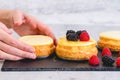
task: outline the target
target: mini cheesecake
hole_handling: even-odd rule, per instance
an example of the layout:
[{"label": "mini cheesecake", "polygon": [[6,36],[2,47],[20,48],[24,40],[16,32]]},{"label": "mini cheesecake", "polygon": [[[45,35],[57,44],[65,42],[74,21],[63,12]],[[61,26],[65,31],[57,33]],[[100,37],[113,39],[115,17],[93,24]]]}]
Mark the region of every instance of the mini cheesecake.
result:
[{"label": "mini cheesecake", "polygon": [[120,31],[106,31],[108,32],[104,32],[100,33],[98,43],[98,47],[101,48],[107,47],[113,51],[120,51]]},{"label": "mini cheesecake", "polygon": [[88,60],[91,56],[96,55],[97,55],[98,51],[96,47],[96,41],[93,39],[91,37],[89,41],[79,41],[81,40],[75,41],[70,41],[65,38],[67,37],[61,37],[58,41],[57,47],[56,48],[56,52],[57,56],[63,59],[70,60]]},{"label": "mini cheesecake", "polygon": [[32,46],[35,48],[35,53],[38,58],[43,58],[47,57],[51,54],[52,54],[55,48],[54,43],[52,39],[53,38],[47,37],[49,36],[37,35],[30,35],[28,36],[24,36],[20,38],[20,42],[21,40],[22,42]]}]

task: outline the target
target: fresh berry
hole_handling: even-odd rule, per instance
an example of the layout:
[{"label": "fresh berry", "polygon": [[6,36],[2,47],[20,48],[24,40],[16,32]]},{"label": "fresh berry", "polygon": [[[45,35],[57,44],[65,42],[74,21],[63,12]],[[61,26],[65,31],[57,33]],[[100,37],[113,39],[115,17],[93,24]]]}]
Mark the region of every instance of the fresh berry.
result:
[{"label": "fresh berry", "polygon": [[75,33],[75,31],[73,30],[67,30],[66,35],[70,33]]},{"label": "fresh berry", "polygon": [[106,56],[112,56],[112,54],[109,48],[108,47],[104,47],[106,48],[103,48],[102,52],[102,56],[108,55]]},{"label": "fresh berry", "polygon": [[79,40],[80,34],[83,32],[81,30],[80,30],[76,32],[76,34],[78,37]]},{"label": "fresh berry", "polygon": [[119,67],[120,67],[120,58],[119,56],[116,60],[116,66]]},{"label": "fresh berry", "polygon": [[66,35],[67,40],[72,41],[77,41],[78,39],[76,33],[70,33]]},{"label": "fresh berry", "polygon": [[88,33],[86,32],[88,31],[82,31],[82,34],[81,32],[79,39],[80,37],[80,41],[89,41],[90,38]]},{"label": "fresh berry", "polygon": [[94,55],[89,59],[89,64],[93,66],[95,66],[99,65],[100,62],[98,56]]},{"label": "fresh berry", "polygon": [[115,61],[112,57],[108,56],[103,56],[102,59],[103,65],[108,66],[112,66]]},{"label": "fresh berry", "polygon": [[79,37],[82,31],[80,30],[76,32],[76,33]]}]

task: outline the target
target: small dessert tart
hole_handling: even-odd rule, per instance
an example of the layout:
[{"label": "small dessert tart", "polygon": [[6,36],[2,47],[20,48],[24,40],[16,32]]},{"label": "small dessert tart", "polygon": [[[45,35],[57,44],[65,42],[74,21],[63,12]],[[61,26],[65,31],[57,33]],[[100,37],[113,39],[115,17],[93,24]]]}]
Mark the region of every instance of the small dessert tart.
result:
[{"label": "small dessert tart", "polygon": [[65,37],[63,37],[59,38],[58,43],[56,48],[56,52],[57,56],[63,59],[70,60],[89,60],[90,57],[94,55],[97,55],[98,51],[96,47],[96,41],[92,38],[90,38],[87,32],[88,31],[77,31],[76,33],[73,31],[69,30],[69,32],[68,30]]},{"label": "small dessert tart", "polygon": [[35,53],[38,58],[43,58],[47,57],[51,54],[53,53],[55,48],[54,43],[52,39],[53,38],[47,37],[49,36],[37,35],[31,35],[27,36],[24,36],[20,38],[20,42],[21,41],[34,47],[35,49]]},{"label": "small dessert tart", "polygon": [[98,42],[98,47],[101,48],[108,47],[110,50],[115,51],[120,51],[120,31],[106,31],[108,32],[104,32],[100,33],[99,39]]}]

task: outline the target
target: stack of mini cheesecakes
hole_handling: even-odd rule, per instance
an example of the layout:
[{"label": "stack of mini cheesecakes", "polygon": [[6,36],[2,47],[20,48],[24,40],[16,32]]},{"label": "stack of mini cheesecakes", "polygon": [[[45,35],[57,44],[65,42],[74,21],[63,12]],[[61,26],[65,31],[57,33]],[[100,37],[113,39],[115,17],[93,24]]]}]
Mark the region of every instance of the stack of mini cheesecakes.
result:
[{"label": "stack of mini cheesecakes", "polygon": [[21,41],[34,47],[36,51],[36,54],[38,58],[43,58],[47,57],[55,51],[56,51],[56,55],[61,58],[63,59],[70,60],[89,60],[91,56],[99,54],[98,53],[98,51],[96,47],[96,46],[98,42],[98,47],[101,48],[107,47],[111,49],[113,51],[120,51],[120,31],[112,31],[104,32],[100,33],[99,39],[97,43],[93,38],[91,38],[87,32],[88,31],[82,30],[84,31],[80,31],[74,32],[76,31],[69,31],[71,30],[67,31],[66,36],[62,37],[59,38],[56,48],[55,47],[53,40],[50,37],[41,35],[30,35],[21,37],[20,40]]}]

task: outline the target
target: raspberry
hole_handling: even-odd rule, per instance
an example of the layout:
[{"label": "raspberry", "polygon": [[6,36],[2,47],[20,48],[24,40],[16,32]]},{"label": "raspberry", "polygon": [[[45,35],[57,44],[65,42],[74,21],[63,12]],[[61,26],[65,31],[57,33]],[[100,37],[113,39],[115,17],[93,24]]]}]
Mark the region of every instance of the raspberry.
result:
[{"label": "raspberry", "polygon": [[80,37],[80,41],[89,41],[90,38],[88,33],[86,32],[88,31],[82,31],[82,34],[81,32],[79,39]]},{"label": "raspberry", "polygon": [[72,41],[77,41],[78,39],[76,33],[70,33],[66,35],[67,40]]},{"label": "raspberry", "polygon": [[116,66],[119,67],[120,67],[120,58],[119,56],[116,60]]},{"label": "raspberry", "polygon": [[95,66],[99,65],[100,62],[98,56],[94,55],[89,59],[89,64],[93,66]]},{"label": "raspberry", "polygon": [[112,54],[109,48],[108,47],[104,47],[106,48],[103,48],[102,52],[102,56],[108,55],[106,56],[112,56]]},{"label": "raspberry", "polygon": [[70,33],[75,33],[75,31],[73,30],[67,30],[66,35]]},{"label": "raspberry", "polygon": [[112,57],[108,56],[103,56],[102,59],[103,65],[108,66],[112,66],[115,61]]}]

